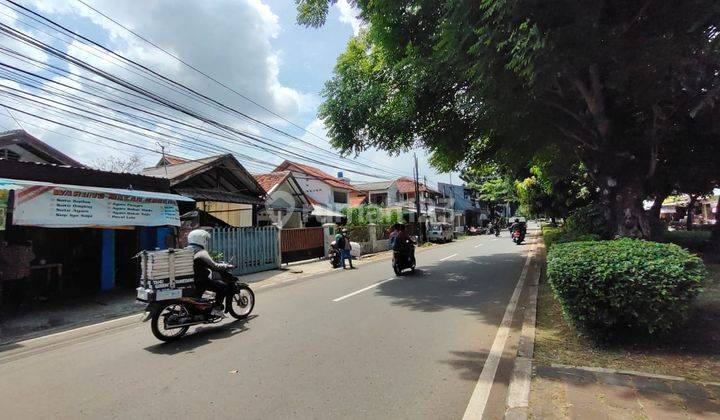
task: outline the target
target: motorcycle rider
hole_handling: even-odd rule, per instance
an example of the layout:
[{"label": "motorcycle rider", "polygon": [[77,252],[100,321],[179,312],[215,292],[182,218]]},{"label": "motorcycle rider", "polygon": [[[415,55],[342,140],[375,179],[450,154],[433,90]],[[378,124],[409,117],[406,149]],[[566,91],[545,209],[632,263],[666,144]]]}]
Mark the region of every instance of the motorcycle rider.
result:
[{"label": "motorcycle rider", "polygon": [[521,241],[524,240],[526,233],[526,227],[525,223],[520,222],[519,218],[515,218],[514,222],[513,223],[510,227],[510,232],[514,232],[515,230],[519,230],[521,235]]},{"label": "motorcycle rider", "polygon": [[195,229],[188,234],[188,244],[187,249],[191,249],[194,254],[193,262],[194,270],[194,278],[196,290],[201,295],[206,289],[215,292],[215,302],[212,311],[212,315],[217,316],[224,316],[224,307],[223,303],[228,292],[228,286],[224,281],[212,278],[212,270],[224,270],[232,266],[228,264],[220,263],[215,262],[207,251],[208,244],[211,236],[207,231],[200,229]]}]

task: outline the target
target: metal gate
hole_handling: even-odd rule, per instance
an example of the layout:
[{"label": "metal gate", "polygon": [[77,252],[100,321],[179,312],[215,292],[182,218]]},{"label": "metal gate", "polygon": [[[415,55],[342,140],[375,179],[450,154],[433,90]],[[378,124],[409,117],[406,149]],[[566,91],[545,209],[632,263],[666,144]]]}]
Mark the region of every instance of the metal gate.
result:
[{"label": "metal gate", "polygon": [[324,240],[322,227],[309,227],[311,228],[281,229],[281,242],[282,262],[285,263],[314,258],[319,258],[324,256]]},{"label": "metal gate", "polygon": [[278,236],[280,231],[272,225],[267,227],[227,228],[216,228],[211,230],[212,239],[210,245],[211,251],[223,253],[223,261],[228,261],[235,265],[234,275],[246,274],[280,268],[280,254]]}]

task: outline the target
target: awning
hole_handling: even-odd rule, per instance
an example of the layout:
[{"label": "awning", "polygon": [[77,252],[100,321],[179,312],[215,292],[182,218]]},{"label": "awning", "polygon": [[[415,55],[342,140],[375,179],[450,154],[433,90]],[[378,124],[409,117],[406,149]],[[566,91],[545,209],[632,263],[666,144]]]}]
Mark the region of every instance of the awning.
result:
[{"label": "awning", "polygon": [[180,226],[177,201],[195,201],[184,196],[168,193],[60,184],[44,182],[0,178],[0,185],[17,186],[15,195],[12,222],[14,225],[48,227],[121,227],[144,226]]},{"label": "awning", "polygon": [[91,192],[105,193],[110,194],[119,194],[127,196],[143,198],[151,198],[178,201],[193,202],[193,199],[182,195],[167,193],[135,190],[85,186],[72,185],[66,184],[56,184],[45,182],[0,178],[0,189],[20,190],[26,187],[35,186],[58,188]]},{"label": "awning", "polygon": [[332,217],[339,218],[346,217],[342,214],[334,211],[330,209],[319,204],[313,204],[313,209],[310,214],[314,216],[323,217]]}]

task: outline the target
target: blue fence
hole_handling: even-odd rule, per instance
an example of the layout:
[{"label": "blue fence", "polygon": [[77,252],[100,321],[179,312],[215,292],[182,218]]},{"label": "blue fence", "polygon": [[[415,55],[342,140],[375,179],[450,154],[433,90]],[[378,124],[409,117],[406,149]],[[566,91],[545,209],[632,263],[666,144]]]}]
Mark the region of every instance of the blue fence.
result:
[{"label": "blue fence", "polygon": [[233,271],[234,275],[246,274],[273,269],[280,267],[280,255],[278,235],[280,230],[273,226],[266,227],[230,228],[216,228],[211,230],[212,239],[210,245],[211,251],[223,253],[223,261],[230,261],[237,268]]}]

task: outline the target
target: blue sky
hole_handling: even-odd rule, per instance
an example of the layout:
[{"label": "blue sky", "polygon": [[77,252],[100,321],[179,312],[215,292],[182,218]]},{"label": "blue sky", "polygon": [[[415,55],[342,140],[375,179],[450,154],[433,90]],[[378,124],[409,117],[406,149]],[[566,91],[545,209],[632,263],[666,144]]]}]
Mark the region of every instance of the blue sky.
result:
[{"label": "blue sky", "polygon": [[[124,55],[254,117],[328,150],[323,123],[316,118],[317,107],[321,102],[320,93],[326,80],[330,78],[337,57],[362,23],[355,18],[356,12],[343,0],[332,7],[326,25],[319,29],[301,27],[295,22],[296,13],[294,0],[222,0],[206,1],[172,0],[86,0],[89,4],[200,69],[314,134],[309,134],[220,87],[73,0],[25,0],[27,6]],[[131,73],[77,43],[63,44],[23,25],[24,20],[4,5],[0,10],[0,20],[15,28],[21,29],[103,69],[200,111],[234,127],[287,144],[287,150],[298,150],[313,153],[308,145],[280,136],[260,126],[219,114],[202,104],[189,102],[175,93]],[[82,161],[89,162],[108,154],[110,146],[120,154],[139,153],[129,147],[114,144],[20,115],[29,131]],[[358,161],[410,175],[412,171],[412,153],[390,158],[384,151],[368,151],[357,157]],[[439,174],[428,165],[424,150],[418,149],[421,176],[427,176],[431,184],[436,181],[447,182],[450,174]],[[233,146],[239,155],[249,155],[269,163],[279,163],[284,157],[243,146]],[[127,140],[157,149],[153,138],[139,138],[130,136]],[[167,144],[170,153],[199,158],[202,154],[178,149]],[[0,127],[11,127],[15,123],[0,110]],[[158,156],[143,149],[140,153],[146,163],[151,164]],[[249,169],[254,172],[268,171],[264,168],[248,162]],[[157,131],[156,137],[162,144],[163,127],[150,127]],[[355,180],[367,177],[346,171],[346,175]],[[43,61],[58,64],[57,60],[39,54]],[[325,162],[333,160],[327,153],[318,160]],[[325,171],[336,173],[337,169],[324,166]],[[71,71],[82,74],[82,70],[70,67]],[[113,132],[113,136],[123,137],[123,133]],[[94,143],[101,147],[88,147]]]}]

